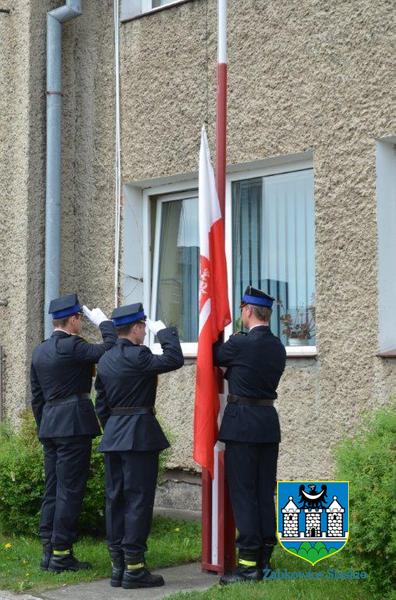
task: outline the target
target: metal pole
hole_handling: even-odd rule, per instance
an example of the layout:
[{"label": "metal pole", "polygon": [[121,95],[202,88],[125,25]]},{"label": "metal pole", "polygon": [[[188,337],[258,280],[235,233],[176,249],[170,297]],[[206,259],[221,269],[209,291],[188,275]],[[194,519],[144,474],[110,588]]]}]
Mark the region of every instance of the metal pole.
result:
[{"label": "metal pole", "polygon": [[[214,453],[215,469],[215,474],[213,482],[207,470],[203,469],[202,476],[202,568],[222,574],[233,569],[235,565],[235,527],[225,479],[224,451],[216,446]],[[218,0],[218,54],[217,77],[216,118],[216,166],[215,171],[217,192],[224,223],[225,219],[226,158],[227,101],[227,0]],[[219,376],[219,395],[223,390],[224,382]]]},{"label": "metal pole", "polygon": [[[227,135],[227,0],[218,0],[218,50],[217,83],[216,132],[216,186],[224,224],[225,222],[226,159]],[[226,482],[224,458],[224,450],[217,451],[218,469],[218,500],[217,504],[218,510],[218,534],[217,538],[218,548],[218,563],[222,573],[233,570],[235,563],[235,525]],[[219,393],[223,392],[224,381],[219,378]]]},{"label": "metal pole", "polygon": [[225,194],[226,172],[226,151],[227,117],[227,0],[218,0],[218,53],[217,76],[216,126],[216,184],[219,201],[223,217],[225,217]]}]

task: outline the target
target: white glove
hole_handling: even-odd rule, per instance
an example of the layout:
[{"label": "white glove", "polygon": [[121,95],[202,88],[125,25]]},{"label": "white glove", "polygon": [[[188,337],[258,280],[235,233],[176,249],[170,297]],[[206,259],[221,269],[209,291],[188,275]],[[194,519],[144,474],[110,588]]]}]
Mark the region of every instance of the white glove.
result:
[{"label": "white glove", "polygon": [[87,307],[88,306],[83,305],[83,311],[84,315],[97,327],[104,321],[110,320],[108,318],[103,312],[100,308],[95,308],[91,310]]},{"label": "white glove", "polygon": [[146,323],[150,331],[155,335],[157,335],[159,331],[166,328],[166,326],[161,320],[155,321],[150,320],[152,319],[146,318]]}]

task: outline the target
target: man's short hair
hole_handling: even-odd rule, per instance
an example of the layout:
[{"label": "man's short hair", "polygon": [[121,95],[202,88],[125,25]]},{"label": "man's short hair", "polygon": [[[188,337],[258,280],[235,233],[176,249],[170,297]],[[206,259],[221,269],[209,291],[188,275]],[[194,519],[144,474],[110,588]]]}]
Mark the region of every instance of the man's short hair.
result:
[{"label": "man's short hair", "polygon": [[66,326],[67,326],[68,322],[72,315],[71,316],[67,316],[62,318],[57,319],[53,319],[52,323],[54,328],[62,328]]},{"label": "man's short hair", "polygon": [[253,309],[253,313],[258,320],[265,322],[269,322],[272,314],[272,309],[268,307],[262,306],[252,305],[248,305]]},{"label": "man's short hair", "polygon": [[116,327],[117,335],[120,336],[125,336],[129,335],[130,332],[134,323],[128,323],[130,324],[121,325]]},{"label": "man's short hair", "polygon": [[135,325],[144,323],[144,321],[139,320],[134,322],[123,325],[116,326],[117,335],[120,336],[128,336]]}]

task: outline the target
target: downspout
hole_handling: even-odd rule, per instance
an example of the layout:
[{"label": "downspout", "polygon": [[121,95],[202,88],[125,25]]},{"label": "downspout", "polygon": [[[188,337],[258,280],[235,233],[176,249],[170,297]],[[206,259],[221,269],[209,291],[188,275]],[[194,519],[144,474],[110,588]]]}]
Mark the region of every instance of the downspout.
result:
[{"label": "downspout", "polygon": [[62,24],[82,14],[81,4],[83,0],[67,0],[65,5],[48,12],[47,17],[47,97],[46,105],[47,111],[46,181],[46,218],[45,241],[45,282],[44,305],[44,322],[45,338],[50,337],[52,329],[51,318],[47,313],[50,300],[59,296],[60,278],[61,219],[61,132],[62,98],[61,82],[62,70]]}]

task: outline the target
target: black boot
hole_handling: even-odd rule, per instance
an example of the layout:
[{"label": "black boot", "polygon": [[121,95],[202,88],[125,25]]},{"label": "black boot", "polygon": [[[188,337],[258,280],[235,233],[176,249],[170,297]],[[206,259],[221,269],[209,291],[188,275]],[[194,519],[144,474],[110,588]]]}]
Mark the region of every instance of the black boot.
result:
[{"label": "black boot", "polygon": [[265,543],[260,555],[260,566],[262,570],[263,575],[263,579],[269,578],[272,572],[272,568],[270,562],[271,556],[273,551],[274,545]]},{"label": "black boot", "polygon": [[160,575],[155,575],[151,574],[144,563],[144,558],[141,562],[137,562],[136,558],[126,555],[125,558],[125,568],[121,584],[123,589],[149,588],[150,587],[159,587],[164,585],[164,578]]},{"label": "black boot", "polygon": [[53,549],[48,568],[50,572],[60,573],[66,571],[71,571],[88,570],[92,568],[92,565],[88,562],[81,562],[76,559],[73,554],[72,548],[64,550],[59,550]]},{"label": "black boot", "polygon": [[115,550],[109,548],[109,551],[111,559],[112,569],[110,585],[113,587],[120,587],[123,578],[124,570],[124,554],[122,550]]},{"label": "black boot", "polygon": [[228,585],[233,583],[250,582],[254,583],[262,580],[263,572],[258,563],[257,556],[253,557],[252,555],[245,556],[244,554],[240,554],[236,571],[234,573],[222,576],[219,581],[220,585]]},{"label": "black boot", "polygon": [[52,549],[51,540],[44,540],[43,538],[42,542],[43,548],[43,553],[42,558],[40,564],[40,569],[46,571],[48,570],[48,568],[51,556]]}]

